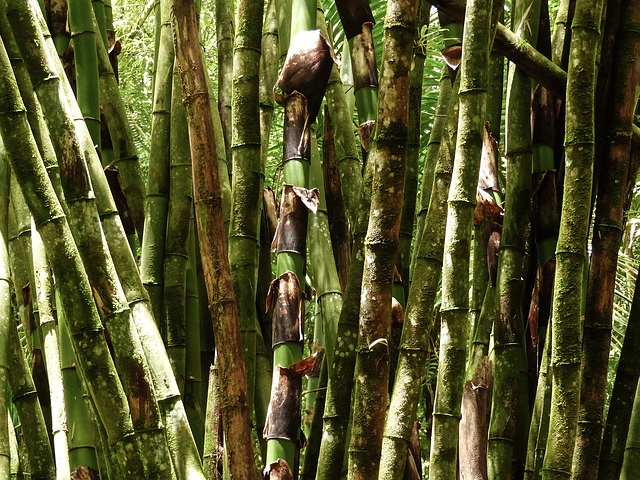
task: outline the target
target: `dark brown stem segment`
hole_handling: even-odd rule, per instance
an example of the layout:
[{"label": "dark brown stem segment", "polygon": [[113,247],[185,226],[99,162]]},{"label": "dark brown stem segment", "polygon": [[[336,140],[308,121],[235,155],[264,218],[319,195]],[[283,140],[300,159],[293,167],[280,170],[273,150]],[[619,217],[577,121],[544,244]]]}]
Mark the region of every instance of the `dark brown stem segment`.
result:
[{"label": "dark brown stem segment", "polygon": [[189,0],[176,0],[171,12],[171,18],[176,55],[182,83],[183,99],[187,111],[194,180],[194,197],[203,267],[218,354],[218,360],[221,377],[221,400],[225,443],[231,478],[257,479],[256,468],[252,461],[253,453],[244,364],[241,360],[243,355],[237,308],[230,272],[222,210],[222,202],[211,108],[202,55],[199,45],[197,24],[193,2]]},{"label": "dark brown stem segment", "polygon": [[374,174],[369,226],[365,240],[364,263],[360,309],[360,335],[354,377],[354,405],[352,435],[349,451],[349,479],[366,479],[377,478],[378,474],[387,403],[389,370],[389,345],[393,272],[399,244],[399,229],[404,187],[404,176],[408,134],[409,75],[417,12],[418,0],[398,0],[388,3],[377,118],[376,139],[369,161],[374,165]]}]

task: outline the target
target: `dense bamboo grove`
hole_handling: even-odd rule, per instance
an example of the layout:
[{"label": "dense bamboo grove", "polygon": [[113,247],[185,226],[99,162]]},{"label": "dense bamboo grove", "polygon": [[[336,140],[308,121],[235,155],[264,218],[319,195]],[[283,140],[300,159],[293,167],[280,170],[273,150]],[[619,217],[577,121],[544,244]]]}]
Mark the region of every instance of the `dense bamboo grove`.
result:
[{"label": "dense bamboo grove", "polygon": [[635,188],[640,160],[640,3],[636,0],[340,0],[139,1],[128,0],[0,0],[0,479],[381,479],[634,479],[640,469],[640,318],[640,286],[636,282],[640,196]]}]

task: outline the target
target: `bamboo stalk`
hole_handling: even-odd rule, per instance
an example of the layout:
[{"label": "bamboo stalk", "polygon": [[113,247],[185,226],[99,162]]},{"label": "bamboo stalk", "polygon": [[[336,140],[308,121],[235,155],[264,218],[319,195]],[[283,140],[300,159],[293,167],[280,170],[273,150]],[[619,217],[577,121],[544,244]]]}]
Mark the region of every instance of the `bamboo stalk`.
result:
[{"label": "bamboo stalk", "polygon": [[612,63],[611,81],[608,110],[606,140],[602,162],[598,180],[598,193],[587,294],[587,305],[584,322],[581,377],[580,412],[572,470],[572,478],[597,480],[602,433],[604,424],[603,414],[606,396],[613,309],[613,301],[618,254],[626,221],[625,196],[630,187],[629,183],[634,184],[637,171],[630,170],[631,128],[634,118],[633,106],[637,103],[638,69],[640,54],[640,3],[623,1],[621,7],[620,21]]},{"label": "bamboo stalk", "polygon": [[434,408],[430,464],[430,474],[438,478],[455,478],[459,423],[468,330],[468,276],[471,232],[476,201],[476,194],[483,136],[487,85],[487,68],[492,31],[488,28],[492,11],[492,1],[470,1],[466,8],[460,84],[460,113],[455,156],[456,160],[449,197],[443,261],[441,314],[442,318],[440,350],[436,396]]},{"label": "bamboo stalk", "polygon": [[[596,0],[578,0],[572,27],[571,51],[569,61],[566,107],[565,136],[565,174],[562,213],[556,256],[557,261],[552,330],[553,341],[551,363],[553,378],[550,419],[551,426],[542,471],[542,479],[569,478],[578,419],[578,396],[580,360],[580,322],[586,245],[590,214],[594,151],[594,96],[598,31],[604,2]],[[552,434],[558,429],[563,429],[564,435]]]},{"label": "bamboo stalk", "polygon": [[253,453],[244,364],[237,361],[242,354],[238,317],[226,250],[226,239],[222,215],[220,185],[217,164],[215,160],[215,142],[208,90],[199,43],[193,2],[186,0],[177,0],[171,14],[175,45],[182,83],[183,98],[187,111],[194,175],[194,197],[204,273],[207,282],[208,302],[212,317],[218,350],[221,374],[227,380],[221,384],[222,396],[222,410],[226,450],[228,457],[231,478],[256,479],[255,463],[246,459],[253,459]]}]

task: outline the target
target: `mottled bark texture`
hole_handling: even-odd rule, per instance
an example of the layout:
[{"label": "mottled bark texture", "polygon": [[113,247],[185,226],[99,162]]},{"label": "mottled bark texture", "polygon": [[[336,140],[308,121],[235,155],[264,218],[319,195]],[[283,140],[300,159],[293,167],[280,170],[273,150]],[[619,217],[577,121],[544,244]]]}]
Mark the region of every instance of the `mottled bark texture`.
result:
[{"label": "mottled bark texture", "polygon": [[425,218],[422,240],[416,247],[415,271],[409,294],[399,350],[398,366],[385,429],[382,447],[382,455],[379,478],[401,478],[411,437],[413,424],[416,414],[424,377],[426,372],[424,367],[432,353],[430,347],[434,313],[434,304],[437,296],[442,265],[447,206],[447,197],[449,192],[454,161],[454,154],[458,124],[458,94],[459,81],[455,81],[453,86],[441,84],[441,88],[449,89],[451,98],[444,127],[441,132],[442,138],[434,171],[434,179],[430,206]]},{"label": "mottled bark texture", "polygon": [[589,227],[594,153],[594,128],[595,82],[599,26],[604,2],[596,0],[578,0],[572,27],[571,51],[569,61],[566,107],[565,140],[565,174],[561,221],[556,256],[557,262],[555,292],[553,301],[552,346],[551,367],[553,378],[549,433],[542,474],[544,480],[570,478],[576,430],[578,426],[579,374],[581,361],[580,322],[587,235]]},{"label": "mottled bark texture", "polygon": [[209,306],[214,327],[220,372],[225,381],[221,382],[221,402],[226,453],[229,461],[229,476],[235,479],[256,479],[255,463],[246,459],[253,459],[253,451],[246,383],[237,308],[231,277],[222,215],[220,181],[218,173],[211,108],[203,61],[198,39],[198,33],[193,1],[175,1],[171,16],[175,47],[182,83],[183,98],[187,111],[194,177],[194,198],[203,266],[207,288]]},{"label": "mottled bark texture", "polygon": [[468,331],[468,299],[470,243],[482,146],[487,88],[487,69],[491,39],[491,23],[492,1],[470,1],[467,6],[463,45],[459,98],[460,108],[454,170],[449,195],[443,259],[440,350],[430,461],[430,474],[437,478],[455,479],[458,441],[458,430],[463,389]]},{"label": "mottled bark texture", "polygon": [[259,236],[259,217],[264,170],[260,154],[261,144],[260,129],[255,127],[260,123],[259,90],[260,51],[255,46],[260,44],[262,33],[262,21],[264,4],[262,0],[241,0],[237,6],[235,46],[234,50],[231,122],[227,127],[231,129],[230,146],[232,157],[232,210],[229,234],[229,259],[235,294],[237,301],[247,380],[249,408],[253,411],[257,325],[255,280],[258,268],[257,252]]},{"label": "mottled bark texture", "polygon": [[614,293],[618,254],[626,221],[624,204],[629,181],[634,184],[638,168],[630,172],[629,160],[634,112],[637,99],[637,86],[640,76],[638,68],[640,57],[640,2],[623,1],[612,66],[610,91],[606,121],[607,129],[603,160],[598,179],[598,194],[587,290],[587,302],[583,334],[580,405],[580,415],[571,478],[590,480],[597,480],[602,433],[604,426],[603,412],[606,395],[608,363],[611,335]]},{"label": "mottled bark texture", "polygon": [[364,245],[364,265],[360,311],[360,329],[355,371],[354,409],[351,440],[349,450],[349,464],[348,479],[375,479],[378,474],[387,402],[389,374],[389,345],[393,272],[399,245],[399,231],[404,185],[404,175],[408,134],[409,75],[418,6],[417,0],[407,0],[387,3],[384,41],[375,143],[370,151],[369,161],[373,163],[374,173],[369,225]]}]

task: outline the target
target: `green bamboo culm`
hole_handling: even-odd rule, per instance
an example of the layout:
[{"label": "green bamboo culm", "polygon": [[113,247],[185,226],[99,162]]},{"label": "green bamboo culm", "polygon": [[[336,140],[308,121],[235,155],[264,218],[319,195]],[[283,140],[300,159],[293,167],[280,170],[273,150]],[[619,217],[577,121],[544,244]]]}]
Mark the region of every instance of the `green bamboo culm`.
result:
[{"label": "green bamboo culm", "polygon": [[318,320],[322,319],[320,323],[327,365],[327,374],[332,375],[331,367],[334,353],[338,322],[342,306],[342,295],[332,248],[327,210],[327,203],[324,191],[323,173],[320,156],[313,144],[311,154],[310,187],[319,189],[319,199],[317,212],[308,219],[307,236],[309,244],[309,258],[310,274],[313,279],[316,290]]},{"label": "green bamboo culm", "polygon": [[260,213],[264,175],[261,157],[261,131],[255,126],[260,124],[259,82],[260,62],[260,50],[255,47],[261,43],[264,2],[259,0],[241,0],[237,6],[235,46],[234,50],[231,106],[230,145],[232,160],[232,210],[229,234],[229,260],[236,298],[243,344],[245,367],[247,378],[249,409],[253,411],[255,383],[256,339],[257,335],[256,282],[258,267]]},{"label": "green bamboo culm", "polygon": [[420,43],[426,41],[427,30],[429,26],[430,4],[425,1],[420,1],[416,26],[417,38],[414,46],[410,77],[408,140],[407,163],[405,173],[405,185],[400,230],[400,247],[401,251],[399,268],[403,283],[404,297],[408,299],[410,280],[411,251],[414,232],[414,227],[416,212],[418,177],[418,169],[422,129],[421,124],[424,66],[426,58],[425,46]]},{"label": "green bamboo culm", "polygon": [[216,0],[216,30],[218,73],[218,93],[217,91],[218,104],[224,137],[224,141],[226,156],[226,160],[229,175],[232,175],[232,143],[231,139],[232,119],[232,103],[234,47],[235,30],[234,13],[234,4],[233,0]]},{"label": "green bamboo culm", "polygon": [[[488,456],[488,474],[490,478],[510,476],[513,458],[524,462],[525,452],[521,449],[516,452],[516,444],[524,446],[517,438],[523,438],[528,425],[528,397],[527,393],[525,332],[522,310],[522,297],[524,292],[523,267],[531,198],[532,147],[531,134],[531,80],[523,71],[510,64],[507,86],[506,125],[506,139],[507,171],[505,212],[499,252],[497,280],[499,313],[494,324],[493,332],[494,348],[492,357],[493,371],[491,419],[489,425]],[[540,13],[540,2],[518,2],[513,3],[513,23],[515,32],[526,41],[535,46]]]},{"label": "green bamboo culm", "polygon": [[96,44],[98,55],[98,62],[101,104],[105,114],[114,152],[113,164],[117,168],[127,202],[129,212],[138,236],[138,243],[142,240],[143,236],[145,204],[145,187],[137,150],[133,137],[132,129],[128,119],[126,108],[118,87],[118,83],[107,52],[107,44],[102,43],[101,38],[96,37]]},{"label": "green bamboo culm", "polygon": [[[75,104],[74,98],[63,98],[65,88],[60,86],[60,78],[55,75],[56,65],[48,56],[45,45],[42,41],[37,48],[25,48],[25,61],[37,86],[37,93],[43,104],[52,138],[68,138],[66,145],[55,144],[63,176],[63,185],[69,209],[72,213],[70,226],[80,248],[80,253],[94,293],[98,301],[100,315],[108,326],[114,349],[116,362],[119,367],[125,393],[132,403],[148,406],[148,410],[132,409],[132,419],[137,435],[146,434],[146,443],[153,445],[158,456],[144,458],[144,469],[149,475],[171,475],[168,446],[161,430],[161,425],[148,368],[126,298],[116,274],[116,270],[100,227],[98,208],[89,187],[91,183],[83,158],[82,143],[73,124],[74,115],[68,102]],[[90,145],[84,152],[90,160],[90,169],[100,162]],[[102,188],[96,177],[95,192]],[[26,47],[32,44],[24,38],[21,43]],[[21,25],[21,31],[27,31],[29,26]],[[79,125],[78,132],[85,126]],[[60,112],[55,116],[52,111]]]},{"label": "green bamboo culm", "polygon": [[173,62],[175,57],[169,19],[170,0],[162,0],[160,5],[161,15],[161,28],[158,61],[153,98],[153,110],[150,149],[150,159],[146,201],[144,234],[142,244],[142,255],[140,269],[142,279],[150,298],[155,319],[159,323],[163,317],[163,312],[164,254],[169,194],[170,133]]},{"label": "green bamboo culm", "polygon": [[63,377],[61,365],[59,335],[55,309],[55,299],[52,279],[49,266],[41,239],[33,223],[31,237],[35,283],[34,288],[38,298],[39,316],[43,339],[43,350],[47,363],[47,374],[49,383],[52,415],[52,429],[53,443],[56,465],[56,475],[58,480],[65,480],[71,476],[68,442],[68,426]]},{"label": "green bamboo culm", "polygon": [[[95,145],[101,147],[100,134],[100,107],[98,65],[93,17],[92,0],[68,0],[69,26],[74,47],[77,97],[79,105],[90,133]],[[104,26],[104,5],[102,2],[102,13],[101,18]]]},{"label": "green bamboo culm", "polygon": [[455,479],[460,409],[463,389],[468,329],[468,297],[470,244],[483,137],[487,87],[487,69],[491,39],[491,25],[492,1],[472,0],[466,6],[465,25],[462,49],[462,58],[459,96],[460,106],[455,162],[449,199],[443,259],[440,350],[436,396],[434,407],[430,462],[430,473],[434,478]]},{"label": "green bamboo culm", "polygon": [[278,41],[279,35],[277,21],[277,11],[276,0],[269,0],[265,8],[265,15],[262,33],[259,78],[260,116],[260,130],[262,163],[266,164],[269,146],[269,140],[275,105],[273,87],[277,79],[278,67]]},{"label": "green bamboo culm", "polygon": [[370,148],[368,162],[374,163],[374,169],[369,224],[364,245],[364,264],[360,310],[359,338],[354,376],[354,398],[352,432],[349,450],[348,479],[376,478],[378,474],[387,402],[389,375],[389,345],[394,267],[399,246],[400,217],[403,198],[408,135],[409,76],[418,9],[418,0],[403,0],[388,3],[384,29],[385,38],[380,79],[380,93],[374,141]]},{"label": "green bamboo culm", "polygon": [[14,432],[9,430],[9,408],[10,390],[9,377],[10,373],[9,356],[9,340],[13,319],[11,313],[11,301],[10,303],[12,285],[10,276],[8,244],[9,177],[8,159],[5,152],[2,138],[0,138],[0,277],[0,294],[2,308],[0,312],[0,478],[11,478],[11,447],[10,436]]},{"label": "green bamboo culm", "polygon": [[637,476],[638,468],[640,468],[640,393],[640,382],[636,393],[631,416],[628,435],[625,447],[623,463],[621,469],[620,480],[631,480]]},{"label": "green bamboo culm", "polygon": [[587,305],[584,322],[581,378],[580,413],[572,471],[572,479],[597,480],[602,433],[605,424],[603,416],[608,380],[608,359],[610,350],[614,292],[618,255],[624,232],[629,202],[626,198],[635,181],[637,169],[630,160],[634,112],[628,105],[636,105],[638,100],[637,85],[640,78],[637,67],[640,56],[640,6],[638,2],[622,1],[620,17],[612,66],[606,122],[607,126],[603,163],[598,176],[598,192],[587,293]]},{"label": "green bamboo culm", "polygon": [[[581,354],[581,326],[580,322],[586,247],[590,213],[594,152],[594,94],[599,33],[599,28],[604,2],[599,0],[578,0],[572,25],[572,33],[567,82],[565,137],[565,175],[561,222],[556,253],[557,261],[555,291],[553,300],[552,343],[551,369],[553,381],[550,417],[550,426],[542,473],[543,480],[570,478],[571,473],[574,441],[578,424],[578,412]],[[555,434],[559,430],[566,432],[562,435]]]},{"label": "green bamboo culm", "polygon": [[191,218],[193,193],[191,160],[189,148],[187,120],[181,94],[180,81],[176,65],[174,65],[171,107],[169,173],[170,178],[164,256],[164,283],[163,308],[164,330],[166,334],[166,347],[180,391],[184,396],[186,365],[186,330],[187,326],[186,309],[186,275],[189,258],[189,226]]},{"label": "green bamboo culm", "polygon": [[434,306],[438,290],[441,272],[447,214],[447,197],[449,192],[453,167],[458,121],[458,101],[459,75],[452,86],[446,75],[446,84],[441,83],[441,87],[450,91],[450,105],[446,111],[445,126],[441,131],[442,139],[434,172],[434,179],[429,210],[425,218],[422,240],[416,247],[415,270],[408,298],[399,352],[398,364],[382,446],[382,457],[379,478],[401,479],[407,457],[407,453],[422,388],[422,382],[425,372],[424,366],[428,360],[430,352],[430,340],[434,315]]},{"label": "green bamboo culm", "polygon": [[[344,205],[349,222],[349,229],[352,236],[356,223],[356,219],[361,197],[362,185],[362,168],[353,127],[353,105],[349,106],[346,89],[353,95],[352,91],[342,82],[337,64],[332,70],[326,90],[327,106],[334,137],[336,163],[338,168],[344,201]],[[329,38],[324,14],[319,1],[317,15],[317,24],[323,36]],[[342,51],[347,53],[345,63],[350,61],[351,57],[347,50]]]},{"label": "green bamboo culm", "polygon": [[427,143],[427,147],[422,175],[422,180],[420,194],[420,198],[417,207],[416,235],[410,270],[411,279],[415,270],[415,265],[417,254],[424,230],[425,221],[429,207],[432,188],[434,181],[434,174],[442,141],[442,133],[447,122],[447,113],[449,108],[452,89],[452,83],[449,73],[449,69],[443,68],[439,83],[438,99],[430,135]]}]

